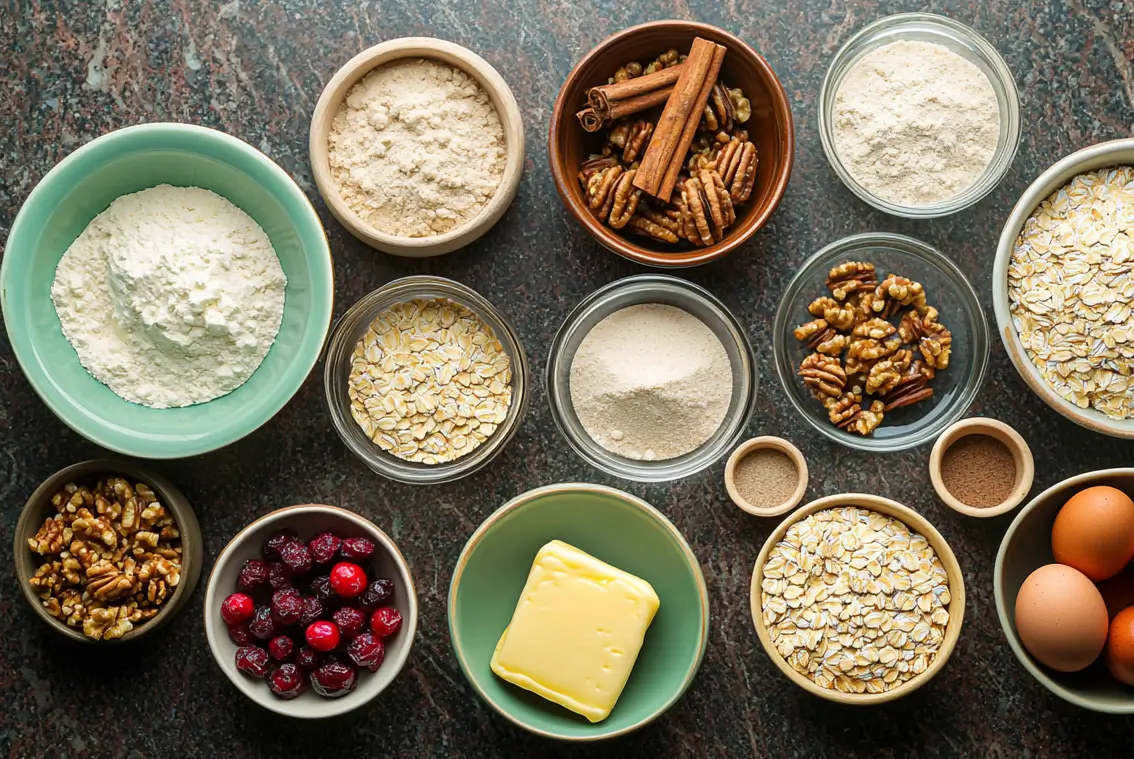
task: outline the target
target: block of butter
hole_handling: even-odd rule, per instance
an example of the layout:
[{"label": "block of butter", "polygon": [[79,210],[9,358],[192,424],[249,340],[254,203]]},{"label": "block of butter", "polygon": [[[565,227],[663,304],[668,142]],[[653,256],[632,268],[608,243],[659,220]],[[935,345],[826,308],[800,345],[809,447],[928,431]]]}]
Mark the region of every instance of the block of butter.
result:
[{"label": "block of butter", "polygon": [[491,661],[491,670],[503,679],[577,713],[593,723],[601,721],[610,714],[630,676],[647,632],[661,601],[650,584],[561,541],[553,540],[539,549],[509,626],[504,630]]}]

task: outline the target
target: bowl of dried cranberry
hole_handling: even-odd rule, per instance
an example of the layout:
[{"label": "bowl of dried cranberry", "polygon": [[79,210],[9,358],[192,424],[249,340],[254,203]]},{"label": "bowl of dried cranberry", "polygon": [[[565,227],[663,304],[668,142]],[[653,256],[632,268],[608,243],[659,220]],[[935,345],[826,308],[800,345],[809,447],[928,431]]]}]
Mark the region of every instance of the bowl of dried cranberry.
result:
[{"label": "bowl of dried cranberry", "polygon": [[393,681],[409,656],[417,624],[417,601],[409,566],[391,538],[362,516],[334,506],[310,504],[283,508],[254,521],[235,536],[221,552],[209,578],[205,600],[206,635],[215,660],[234,685],[253,701],[276,713],[299,718],[324,718],[346,713],[373,699]]}]

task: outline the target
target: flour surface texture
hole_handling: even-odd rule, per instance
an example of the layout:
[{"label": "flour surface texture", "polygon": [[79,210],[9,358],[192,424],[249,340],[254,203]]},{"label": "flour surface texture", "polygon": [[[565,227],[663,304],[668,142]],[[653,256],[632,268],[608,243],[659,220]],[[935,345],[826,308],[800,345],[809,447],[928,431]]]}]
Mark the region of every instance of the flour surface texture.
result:
[{"label": "flour surface texture", "polygon": [[125,400],[155,408],[181,407],[206,402],[235,390],[253,374],[275,341],[282,320],[287,280],[268,236],[251,217],[224,198],[208,190],[162,185],[118,198],[86,227],[61,258],[50,293],[65,335],[88,372]]}]

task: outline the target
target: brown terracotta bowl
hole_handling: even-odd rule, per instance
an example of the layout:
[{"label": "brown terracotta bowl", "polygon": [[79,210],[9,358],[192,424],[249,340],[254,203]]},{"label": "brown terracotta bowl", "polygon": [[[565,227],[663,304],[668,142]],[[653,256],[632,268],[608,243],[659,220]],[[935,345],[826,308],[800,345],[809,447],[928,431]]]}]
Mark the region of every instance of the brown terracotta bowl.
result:
[{"label": "brown terracotta bowl", "polygon": [[[125,460],[100,459],[81,462],[60,470],[47,479],[29,498],[21,513],[15,530],[14,553],[16,571],[24,597],[40,618],[56,631],[76,642],[105,645],[122,643],[148,636],[167,624],[188,602],[197,584],[203,564],[203,542],[198,521],[187,499],[171,482],[144,466]],[[117,639],[96,641],[50,615],[28,580],[46,559],[29,550],[28,539],[34,537],[44,521],[58,512],[51,502],[52,497],[70,481],[80,485],[90,485],[109,476],[121,476],[133,483],[142,482],[150,485],[159,500],[172,514],[180,529],[183,552],[181,581],[156,616]]]},{"label": "brown terracotta bowl", "polygon": [[[794,123],[785,90],[766,60],[742,40],[714,26],[670,19],[631,27],[606,39],[584,56],[565,81],[557,98],[549,127],[548,149],[551,171],[560,196],[570,212],[598,242],[617,254],[636,262],[659,267],[686,267],[699,265],[724,257],[751,238],[764,225],[780,203],[790,177],[794,158]],[[740,87],[752,104],[752,116],[744,125],[757,148],[758,164],[753,196],[738,211],[737,220],[723,241],[710,247],[685,249],[621,233],[600,223],[587,208],[576,174],[583,160],[601,150],[604,130],[591,135],[583,130],[574,114],[586,104],[585,92],[591,87],[604,84],[614,71],[629,61],[649,61],[670,48],[686,53],[695,37],[701,36],[728,48],[720,76],[731,87]]]}]

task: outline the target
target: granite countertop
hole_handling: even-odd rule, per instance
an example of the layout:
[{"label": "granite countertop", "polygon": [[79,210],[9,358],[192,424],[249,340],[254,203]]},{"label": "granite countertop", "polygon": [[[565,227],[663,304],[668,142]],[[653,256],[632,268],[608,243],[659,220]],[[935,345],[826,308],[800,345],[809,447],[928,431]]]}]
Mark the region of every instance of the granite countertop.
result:
[{"label": "granite countertop", "polygon": [[[62,425],[37,398],[21,373],[6,337],[0,337],[0,543],[0,618],[0,757],[102,757],[455,756],[801,756],[1050,757],[1130,755],[1134,720],[1093,714],[1061,702],[1028,676],[1010,652],[997,623],[992,591],[993,561],[1008,519],[964,519],[935,502],[927,477],[928,446],[894,455],[866,455],[837,448],[800,422],[773,376],[770,327],[778,296],[800,262],[818,247],[850,233],[881,230],[911,234],[943,249],[972,278],[990,315],[989,279],[996,238],[1009,209],[1032,178],[1057,158],[1094,142],[1130,135],[1134,118],[1134,7],[1122,0],[1012,0],[928,2],[797,0],[734,2],[640,0],[632,5],[562,0],[345,1],[13,0],[0,8],[0,177],[0,240],[29,192],[51,166],[88,140],[125,125],[162,120],[204,124],[241,137],[276,160],[312,198],[327,228],[336,261],[337,315],[367,291],[403,274],[432,273],[453,277],[479,290],[513,318],[535,368],[545,364],[549,342],[564,316],[585,295],[612,280],[644,270],[599,248],[562,209],[548,172],[545,138],[553,97],[575,60],[605,36],[638,21],[677,16],[717,24],[754,44],[782,77],[794,111],[798,145],[795,171],[781,208],[754,241],[724,261],[680,274],[714,291],[738,315],[760,353],[761,395],[750,433],[784,435],[801,447],[811,465],[810,497],[858,489],[897,498],[927,515],[952,544],[964,568],[969,599],[963,635],[950,663],[932,683],[895,704],[867,710],[840,708],[803,694],[776,671],[756,640],[747,608],[752,562],[774,522],[746,517],[726,499],[722,462],[702,475],[668,485],[642,486],[605,477],[573,455],[554,429],[541,387],[517,437],[491,468],[456,484],[422,489],[388,483],[368,470],[341,445],[326,415],[318,372],[271,423],[229,448],[195,459],[157,464],[194,502],[206,538],[206,569],[231,536],[257,515],[296,502],[327,502],[356,510],[383,526],[401,546],[415,572],[422,607],[418,638],[407,668],[381,700],[319,728],[270,715],[244,699],[214,665],[202,631],[202,591],[158,640],[120,648],[73,647],[46,629],[24,603],[12,571],[12,532],[25,497],[52,471],[102,452]],[[605,482],[642,496],[662,509],[685,534],[701,562],[711,595],[713,623],[705,665],[686,696],[658,722],[629,738],[589,748],[551,744],[516,729],[478,700],[462,676],[450,648],[445,613],[449,575],[465,539],[500,503],[534,486],[563,481]],[[342,63],[369,44],[404,35],[433,35],[461,43],[487,58],[512,86],[527,124],[527,159],[519,194],[500,224],[469,249],[432,261],[405,261],[375,252],[344,233],[318,198],[307,158],[308,121],[321,88]],[[871,210],[840,184],[822,156],[815,103],[823,73],[839,43],[863,24],[892,12],[937,10],[976,27],[1004,54],[1020,86],[1025,129],[1018,158],[1002,184],[976,207],[943,221],[907,222]],[[1134,444],[1089,434],[1052,412],[1027,390],[995,340],[988,381],[970,412],[1000,418],[1020,428],[1036,453],[1036,492],[1074,473],[1132,462]]]}]

